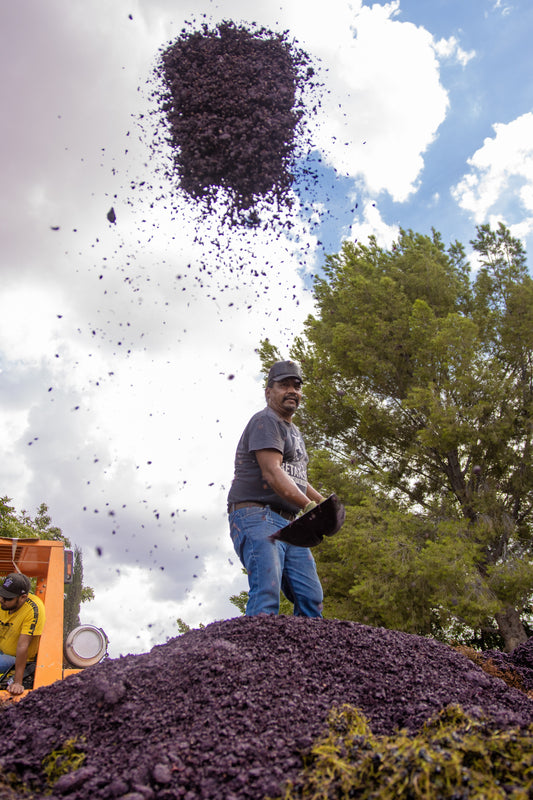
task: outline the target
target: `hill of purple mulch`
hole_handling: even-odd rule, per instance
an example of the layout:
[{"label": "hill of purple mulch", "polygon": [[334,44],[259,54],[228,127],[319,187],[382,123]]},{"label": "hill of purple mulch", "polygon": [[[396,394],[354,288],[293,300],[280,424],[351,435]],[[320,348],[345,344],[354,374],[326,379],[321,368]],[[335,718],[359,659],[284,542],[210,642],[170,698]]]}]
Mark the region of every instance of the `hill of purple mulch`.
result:
[{"label": "hill of purple mulch", "polygon": [[491,665],[496,667],[501,673],[508,672],[516,676],[518,680],[517,683],[525,691],[533,691],[533,638],[529,638],[525,643],[518,645],[510,654],[495,650],[487,650],[480,654],[480,658]]},{"label": "hill of purple mulch", "polygon": [[73,737],[86,756],[83,766],[55,783],[52,797],[79,800],[91,798],[122,798],[126,800],[221,798],[231,800],[280,795],[286,779],[295,778],[302,766],[302,755],[325,730],[328,711],[335,704],[351,703],[365,713],[375,734],[390,734],[400,727],[415,733],[427,719],[449,704],[461,704],[470,714],[486,714],[496,727],[525,726],[533,722],[533,703],[527,696],[486,673],[467,658],[448,647],[425,638],[344,621],[266,616],[228,620],[189,632],[145,654],[106,661],[64,681],[32,692],[26,699],[3,710],[0,765],[6,773],[15,773],[40,796],[45,790],[41,759]]}]

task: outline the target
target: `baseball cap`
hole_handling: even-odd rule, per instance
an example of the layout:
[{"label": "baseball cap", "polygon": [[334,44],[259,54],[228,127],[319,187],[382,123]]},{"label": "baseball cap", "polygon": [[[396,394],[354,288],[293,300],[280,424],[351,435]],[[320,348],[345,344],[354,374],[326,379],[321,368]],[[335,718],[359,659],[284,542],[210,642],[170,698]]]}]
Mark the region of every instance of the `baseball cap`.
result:
[{"label": "baseball cap", "polygon": [[5,579],[3,583],[0,587],[0,596],[9,599],[17,597],[30,591],[31,585],[30,579],[26,576],[20,573],[10,573]]},{"label": "baseball cap", "polygon": [[302,382],[303,382],[303,377],[300,365],[293,361],[279,361],[274,363],[270,369],[268,376],[268,382],[275,381],[280,381],[290,377],[296,378]]}]

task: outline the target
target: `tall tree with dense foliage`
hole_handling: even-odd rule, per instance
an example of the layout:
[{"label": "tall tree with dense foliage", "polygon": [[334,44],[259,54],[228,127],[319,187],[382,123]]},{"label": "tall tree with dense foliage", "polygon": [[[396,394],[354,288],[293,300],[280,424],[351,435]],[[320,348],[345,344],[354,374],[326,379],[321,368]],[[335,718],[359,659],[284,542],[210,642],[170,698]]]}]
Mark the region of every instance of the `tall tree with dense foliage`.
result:
[{"label": "tall tree with dense foliage", "polygon": [[83,585],[83,569],[82,552],[80,548],[75,545],[73,554],[74,558],[72,582],[65,585],[64,618],[63,624],[64,640],[70,632],[80,625],[80,615],[81,603],[93,599],[94,593],[92,588]]},{"label": "tall tree with dense foliage", "polygon": [[[473,272],[458,242],[446,249],[438,232],[430,237],[403,230],[390,250],[379,247],[374,238],[366,245],[345,241],[340,254],[328,257],[324,277],[315,279],[316,314],[307,320],[304,334],[291,353],[302,362],[306,378],[305,403],[299,421],[321,457],[313,459],[324,486],[341,494],[348,505],[347,523],[341,533],[317,549],[319,567],[329,599],[329,612],[399,629],[444,636],[453,629],[498,630],[508,651],[528,637],[522,620],[533,592],[533,286],[522,244],[502,224],[495,230],[481,225],[472,244],[479,264]],[[264,361],[272,355],[270,344],[263,344]]]}]

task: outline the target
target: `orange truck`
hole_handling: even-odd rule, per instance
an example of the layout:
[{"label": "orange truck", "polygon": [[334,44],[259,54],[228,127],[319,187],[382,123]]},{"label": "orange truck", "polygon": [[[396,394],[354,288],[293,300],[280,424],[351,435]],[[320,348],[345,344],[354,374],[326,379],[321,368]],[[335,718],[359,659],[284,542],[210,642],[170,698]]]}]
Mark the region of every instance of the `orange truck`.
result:
[{"label": "orange truck", "polygon": [[[0,538],[0,579],[13,572],[18,571],[35,581],[34,593],[44,602],[46,619],[35,663],[32,689],[45,686],[99,662],[107,655],[108,638],[102,630],[90,625],[82,625],[71,631],[64,643],[63,631],[65,584],[71,583],[73,578],[73,552],[65,548],[62,541],[38,539],[16,539]],[[14,698],[6,689],[0,688],[0,701],[8,699],[19,699],[28,693],[29,689]],[[65,660],[72,666],[65,667]]]}]

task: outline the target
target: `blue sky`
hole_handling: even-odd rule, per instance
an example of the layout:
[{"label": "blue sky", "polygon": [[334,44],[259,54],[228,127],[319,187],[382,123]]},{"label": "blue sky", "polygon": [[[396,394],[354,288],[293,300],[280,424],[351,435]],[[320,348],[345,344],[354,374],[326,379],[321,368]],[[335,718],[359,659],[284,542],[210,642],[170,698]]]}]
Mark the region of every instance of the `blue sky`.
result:
[{"label": "blue sky", "polygon": [[[448,189],[458,183],[465,171],[465,164],[486,138],[494,138],[494,123],[508,124],[525,113],[530,112],[533,106],[533,86],[530,79],[533,69],[533,54],[530,44],[530,32],[533,26],[533,5],[523,1],[507,3],[468,2],[408,2],[402,2],[399,17],[428,28],[435,37],[457,36],[464,51],[475,54],[466,66],[442,62],[441,79],[449,94],[450,108],[434,142],[427,151],[420,190],[404,207],[395,210],[402,225],[426,232],[430,223],[442,232],[446,242],[456,237],[466,245],[474,234],[471,216],[459,210]],[[521,213],[512,197],[501,197],[499,209],[509,225],[521,221]],[[436,191],[441,199],[433,212],[425,208]]]},{"label": "blue sky", "polygon": [[[477,53],[464,70],[444,65],[442,76],[450,95],[450,111],[427,158],[423,184],[430,195],[432,184],[438,191],[445,174],[453,185],[460,179],[464,164],[485,138],[494,136],[493,123],[507,124],[532,109],[533,101],[533,89],[530,78],[533,68],[533,55],[530,45],[530,34],[533,24],[533,7],[525,2],[515,3],[511,6],[486,8],[486,4],[476,2],[463,5],[471,14],[461,20],[460,35],[463,48]],[[448,236],[467,236],[470,221],[456,214],[454,205],[448,194],[444,217],[447,226],[442,231]],[[518,222],[518,218],[509,218],[508,223]],[[437,22],[444,28],[445,18]],[[411,14],[411,9],[406,7],[406,14]]]},{"label": "blue sky", "polygon": [[[0,7],[3,108],[9,110],[2,134],[0,345],[0,432],[4,455],[0,463],[0,493],[31,513],[46,501],[53,520],[83,551],[86,582],[95,588],[96,600],[83,609],[82,620],[105,628],[114,654],[142,651],[176,633],[177,616],[194,625],[237,614],[228,598],[247,586],[229,541],[225,508],[237,439],[249,416],[264,404],[256,346],[267,336],[286,353],[313,307],[312,276],[321,269],[325,252],[337,252],[346,236],[364,242],[372,233],[384,247],[391,244],[401,227],[425,233],[436,227],[447,242],[473,239],[476,224],[506,222],[531,250],[533,243],[533,100],[531,35],[533,8],[529,0],[394,0],[388,3],[332,0],[325,6],[302,0],[265,0],[254,8],[254,21],[273,30],[286,30],[320,63],[324,92],[320,115],[310,121],[321,180],[309,194],[295,185],[295,209],[271,230],[220,230],[218,215],[205,219],[182,197],[163,179],[149,142],[158,129],[149,82],[160,48],[177,36],[186,20],[251,22],[249,0],[35,0],[19,0]],[[105,217],[112,205],[118,217],[114,226]]]},{"label": "blue sky", "polygon": [[[418,0],[401,1],[392,17],[396,22],[412,24],[431,33],[435,41],[455,39],[463,54],[461,58],[456,52],[440,59],[439,78],[447,93],[449,106],[433,140],[423,154],[423,166],[417,178],[417,190],[402,202],[395,201],[386,190],[372,197],[378,206],[384,222],[429,234],[433,226],[441,232],[446,243],[459,239],[468,249],[469,240],[475,236],[475,225],[487,219],[475,219],[471,209],[461,209],[450,190],[463,179],[469,158],[483,145],[484,140],[495,138],[494,124],[507,125],[532,110],[533,104],[533,85],[530,78],[533,71],[533,52],[530,46],[530,33],[533,27],[533,6],[526,2],[502,3],[477,0],[467,3],[444,0],[425,2]],[[330,200],[331,214],[320,234],[327,252],[333,252],[352,221],[354,181],[330,168],[324,176],[324,187]],[[514,189],[529,182],[528,177],[509,176],[509,182],[492,211],[510,226],[524,221],[524,213]],[[365,198],[364,185],[355,184],[356,201]],[[533,243],[529,230],[524,239],[526,245]],[[332,181],[335,185],[335,195],[331,196]]]}]

